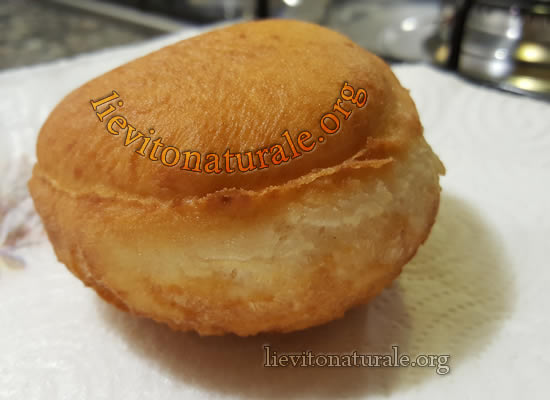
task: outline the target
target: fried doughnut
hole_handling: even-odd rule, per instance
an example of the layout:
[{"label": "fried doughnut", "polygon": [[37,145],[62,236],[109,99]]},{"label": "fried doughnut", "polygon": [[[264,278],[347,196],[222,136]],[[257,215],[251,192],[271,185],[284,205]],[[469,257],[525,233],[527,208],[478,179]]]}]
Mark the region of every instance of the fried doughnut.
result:
[{"label": "fried doughnut", "polygon": [[[81,86],[63,99],[41,128],[37,145],[37,160],[28,186],[58,259],[77,277],[106,300],[124,310],[162,322],[178,330],[193,330],[202,335],[234,334],[245,336],[269,331],[288,332],[318,325],[342,316],[349,308],[368,301],[396,278],[427,237],[437,214],[440,193],[439,176],[445,170],[425,140],[414,102],[384,62],[339,33],[308,23],[285,20],[241,23],[184,40],[123,65]],[[220,162],[206,167],[206,154]],[[154,141],[160,138],[155,154],[151,149]]]}]

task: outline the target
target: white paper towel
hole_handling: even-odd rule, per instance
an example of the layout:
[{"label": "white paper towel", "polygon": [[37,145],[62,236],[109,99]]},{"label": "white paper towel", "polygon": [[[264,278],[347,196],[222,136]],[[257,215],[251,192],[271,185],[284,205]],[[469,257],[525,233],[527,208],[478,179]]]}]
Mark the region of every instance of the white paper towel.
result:
[{"label": "white paper towel", "polygon": [[[133,58],[197,32],[193,31],[138,45],[46,65],[0,73],[0,228],[0,293],[0,398],[26,399],[72,399],[298,398],[499,399],[545,399],[550,393],[545,380],[550,370],[550,356],[546,348],[550,336],[549,301],[550,270],[547,259],[550,233],[550,108],[549,104],[474,85],[452,75],[426,66],[399,65],[393,69],[417,103],[427,138],[447,167],[438,219],[428,240],[398,280],[368,305],[351,310],[344,319],[320,327],[285,335],[262,335],[251,338],[224,337],[201,338],[194,334],[174,332],[162,325],[123,313],[104,303],[56,261],[53,251],[33,216],[24,187],[34,155],[36,135],[45,118],[63,96],[86,81]],[[450,374],[440,376],[431,368],[265,368],[262,345],[268,343],[279,353],[311,350],[317,353],[390,353],[392,344],[405,354],[450,354]]]}]

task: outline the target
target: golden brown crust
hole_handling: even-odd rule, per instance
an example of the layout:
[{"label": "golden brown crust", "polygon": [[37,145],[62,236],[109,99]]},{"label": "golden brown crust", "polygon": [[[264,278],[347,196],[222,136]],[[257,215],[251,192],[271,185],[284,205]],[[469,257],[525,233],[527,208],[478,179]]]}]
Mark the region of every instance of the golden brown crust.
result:
[{"label": "golden brown crust", "polygon": [[[413,102],[383,61],[353,43],[346,37],[324,28],[302,22],[275,20],[241,24],[185,40],[131,62],[89,82],[67,96],[45,122],[39,137],[37,153],[41,168],[70,190],[101,191],[105,187],[131,194],[171,200],[191,196],[200,197],[224,188],[261,189],[303,176],[315,169],[339,165],[367,147],[367,140],[375,138],[379,149],[392,142],[395,148],[403,148],[406,141],[420,135],[422,131]],[[259,171],[213,174],[193,173],[136,156],[134,149],[123,145],[123,138],[106,133],[105,123],[100,123],[90,105],[90,100],[101,98],[116,90],[124,103],[114,113],[124,116],[137,130],[146,134],[153,127],[162,141],[183,150],[196,150],[204,155],[210,152],[221,155],[227,150],[245,152],[283,142],[281,135],[286,129],[294,137],[307,129],[316,137],[323,135],[319,122],[321,115],[332,110],[344,82],[368,92],[368,105],[361,109],[352,109],[351,117],[341,124],[340,131],[310,152],[288,162]],[[369,149],[369,159],[385,158]],[[76,161],[60,163],[64,159]]]},{"label": "golden brown crust", "polygon": [[[438,176],[445,170],[424,139],[414,103],[384,63],[337,33],[309,24],[290,21],[269,21],[242,24],[187,40],[127,64],[82,86],[65,98],[43,125],[37,147],[38,161],[28,186],[59,260],[105,300],[128,312],[152,318],[181,330],[194,330],[202,334],[236,333],[244,336],[266,331],[287,332],[323,323],[343,315],[346,310],[375,296],[396,277],[427,236],[434,222],[439,202]],[[109,135],[92,110],[89,101],[117,90],[125,102],[119,113],[144,131],[153,127],[167,143],[204,152],[245,151],[281,142],[281,132],[287,129],[294,135],[305,129],[319,135],[319,117],[333,106],[344,81],[368,91],[368,104],[343,123],[341,130],[313,151],[284,164],[253,172],[214,175],[184,171],[140,157],[122,144],[120,138]]]}]

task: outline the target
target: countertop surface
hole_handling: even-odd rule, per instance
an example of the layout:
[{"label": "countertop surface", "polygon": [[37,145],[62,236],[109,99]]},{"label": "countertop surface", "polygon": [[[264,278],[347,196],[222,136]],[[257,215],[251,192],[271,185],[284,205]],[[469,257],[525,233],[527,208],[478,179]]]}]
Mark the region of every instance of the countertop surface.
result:
[{"label": "countertop surface", "polygon": [[0,5],[0,70],[41,63],[69,57],[106,48],[139,42],[160,35],[161,32],[130,24],[90,13],[74,8],[66,7],[46,1],[28,0],[1,0]]}]

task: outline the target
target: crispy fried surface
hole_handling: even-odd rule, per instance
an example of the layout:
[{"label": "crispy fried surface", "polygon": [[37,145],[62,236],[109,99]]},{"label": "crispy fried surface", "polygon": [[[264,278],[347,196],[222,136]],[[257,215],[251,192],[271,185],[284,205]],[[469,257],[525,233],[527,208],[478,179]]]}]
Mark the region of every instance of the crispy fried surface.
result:
[{"label": "crispy fried surface", "polygon": [[[367,140],[378,138],[385,142],[393,140],[401,148],[403,141],[422,134],[422,130],[413,102],[383,61],[354,44],[346,37],[315,25],[290,21],[274,21],[241,24],[182,41],[124,65],[87,83],[67,96],[45,122],[38,139],[37,156],[42,168],[70,190],[102,190],[103,185],[126,193],[170,200],[203,195],[228,187],[257,190],[303,176],[314,169],[337,166],[366,148]],[[282,133],[287,129],[294,138],[303,130],[310,130],[315,138],[323,133],[319,126],[321,115],[332,110],[344,82],[366,89],[369,95],[367,107],[357,109],[349,103],[343,106],[353,112],[348,120],[342,122],[340,131],[310,153],[278,166],[246,173],[223,174],[187,173],[135,155],[134,146],[125,147],[123,138],[106,133],[105,123],[100,123],[90,105],[90,99],[99,99],[116,90],[125,104],[114,112],[123,116],[138,130],[146,134],[153,127],[163,142],[181,149],[223,154],[226,149],[243,152],[283,142]]]},{"label": "crispy fried surface", "polygon": [[[87,285],[119,308],[169,324],[174,329],[193,330],[205,335],[232,332],[243,336],[265,331],[293,331],[339,318],[351,306],[367,301],[395,278],[429,233],[437,212],[440,189],[438,179],[444,168],[425,141],[414,103],[384,63],[335,32],[308,24],[289,21],[270,21],[239,25],[187,40],[132,62],[90,82],[65,98],[41,129],[37,150],[38,158],[29,187],[59,260]],[[369,101],[365,109],[355,111],[339,132],[312,152],[282,165],[248,173],[211,175],[179,171],[137,156],[107,134],[90,107],[89,101],[118,89],[125,101],[120,113],[135,125],[162,133],[163,140],[183,148],[222,153],[228,147],[240,151],[280,142],[280,131],[318,130],[318,117],[331,109],[344,81],[368,89]]]}]

